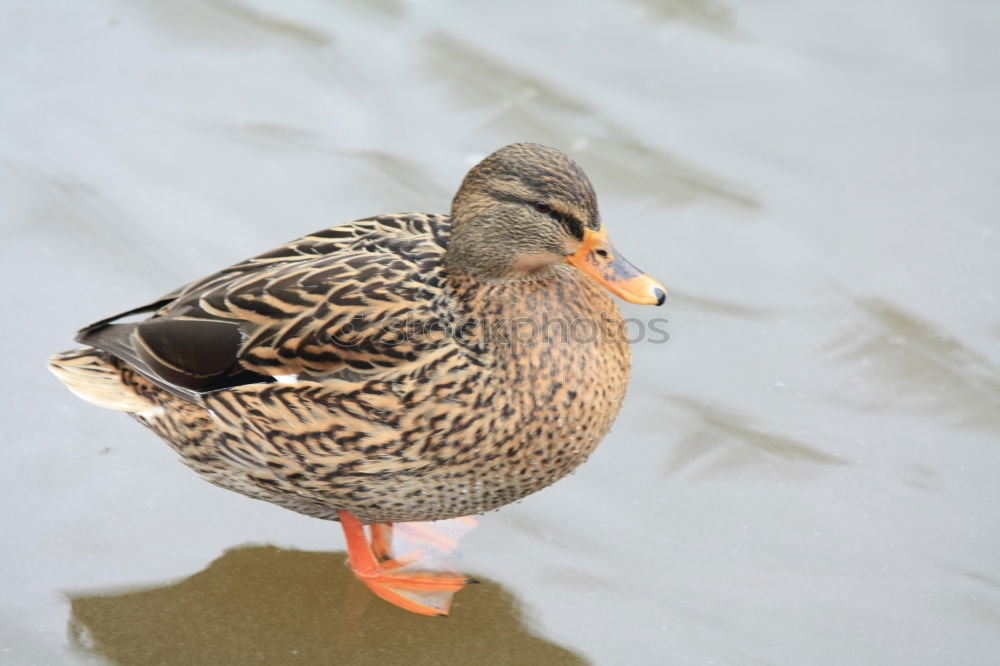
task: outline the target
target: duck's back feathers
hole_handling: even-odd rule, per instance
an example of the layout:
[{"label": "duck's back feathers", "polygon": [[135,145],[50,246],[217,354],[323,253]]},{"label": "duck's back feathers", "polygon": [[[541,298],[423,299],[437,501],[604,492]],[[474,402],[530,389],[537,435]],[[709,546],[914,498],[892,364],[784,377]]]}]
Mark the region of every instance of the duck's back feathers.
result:
[{"label": "duck's back feathers", "polygon": [[[448,308],[441,308],[443,277],[442,258],[448,241],[449,219],[445,216],[411,214],[371,218],[317,232],[199,280],[153,303],[82,328],[76,340],[120,358],[165,390],[196,403],[202,394],[236,386],[302,376],[313,378],[373,376],[417,360],[434,342],[410,333],[433,329]],[[144,321],[118,323],[120,319],[151,311],[154,315]]]}]

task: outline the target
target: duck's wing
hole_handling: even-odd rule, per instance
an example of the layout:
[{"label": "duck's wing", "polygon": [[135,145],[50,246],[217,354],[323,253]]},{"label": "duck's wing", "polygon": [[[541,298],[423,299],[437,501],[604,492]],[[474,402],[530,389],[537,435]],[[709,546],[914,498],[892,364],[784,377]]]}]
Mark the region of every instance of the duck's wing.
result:
[{"label": "duck's wing", "polygon": [[[190,400],[199,401],[201,394],[248,383],[295,380],[301,374],[313,379],[375,377],[417,360],[428,350],[446,344],[439,332],[449,330],[448,308],[441,308],[444,279],[441,261],[447,241],[448,219],[442,216],[400,215],[367,219],[318,232],[200,280],[147,305],[96,323],[81,330],[76,340],[121,358],[162,388]],[[153,316],[140,322],[120,322],[121,318],[151,312]]]}]

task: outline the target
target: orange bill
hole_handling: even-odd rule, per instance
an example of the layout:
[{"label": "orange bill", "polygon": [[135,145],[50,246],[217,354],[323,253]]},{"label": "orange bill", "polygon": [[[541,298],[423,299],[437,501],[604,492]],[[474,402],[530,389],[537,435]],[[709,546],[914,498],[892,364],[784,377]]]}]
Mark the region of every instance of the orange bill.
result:
[{"label": "orange bill", "polygon": [[660,305],[665,301],[666,291],[660,283],[637,268],[621,256],[608,238],[606,229],[603,225],[597,232],[585,228],[583,244],[576,253],[568,257],[568,262],[588,274],[613,293],[629,302],[639,304]]}]

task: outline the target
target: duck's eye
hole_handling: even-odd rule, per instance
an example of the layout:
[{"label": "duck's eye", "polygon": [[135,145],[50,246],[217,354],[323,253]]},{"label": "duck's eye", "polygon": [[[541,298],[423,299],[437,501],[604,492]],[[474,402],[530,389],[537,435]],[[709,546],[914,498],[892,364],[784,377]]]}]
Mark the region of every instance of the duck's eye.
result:
[{"label": "duck's eye", "polygon": [[544,214],[548,214],[552,212],[551,206],[547,203],[542,201],[534,202],[534,208],[539,212]]}]

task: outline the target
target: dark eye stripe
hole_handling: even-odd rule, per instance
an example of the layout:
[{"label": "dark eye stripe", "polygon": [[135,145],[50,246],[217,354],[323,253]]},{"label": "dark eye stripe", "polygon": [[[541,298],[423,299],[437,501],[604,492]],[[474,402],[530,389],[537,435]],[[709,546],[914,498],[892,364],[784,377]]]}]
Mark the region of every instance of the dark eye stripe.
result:
[{"label": "dark eye stripe", "polygon": [[561,220],[560,220],[573,236],[579,240],[582,240],[584,235],[583,225],[579,220],[572,216],[563,216]]},{"label": "dark eye stripe", "polygon": [[537,201],[532,204],[536,210],[553,218],[565,227],[573,236],[579,240],[583,240],[583,225],[576,217],[569,215],[564,215],[553,209],[551,205],[543,201]]}]

